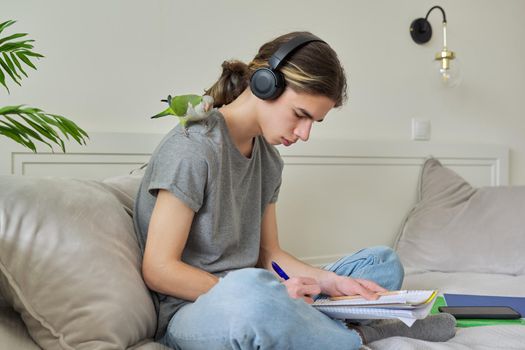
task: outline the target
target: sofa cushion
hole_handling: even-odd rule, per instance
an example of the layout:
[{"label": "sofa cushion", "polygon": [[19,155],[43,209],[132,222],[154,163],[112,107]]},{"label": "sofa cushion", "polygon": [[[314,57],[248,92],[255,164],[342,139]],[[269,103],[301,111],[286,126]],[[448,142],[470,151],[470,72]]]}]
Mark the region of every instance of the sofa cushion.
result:
[{"label": "sofa cushion", "polygon": [[0,339],[1,349],[30,350],[38,350],[40,349],[31,339],[24,324],[21,319],[19,314],[10,307],[3,306],[5,307],[0,307]]},{"label": "sofa cushion", "polygon": [[149,292],[142,280],[140,269],[140,253],[131,218],[125,207],[108,187],[100,182],[55,178],[37,178],[2,176],[0,182],[0,292],[21,316],[32,338],[43,348],[62,349],[125,349],[153,336],[156,326],[156,315]]},{"label": "sofa cushion", "polygon": [[412,271],[409,269],[406,271],[402,289],[433,289],[438,288],[440,293],[451,293],[481,295],[510,296],[525,296],[525,275],[491,274],[486,273],[462,272]]},{"label": "sofa cushion", "polygon": [[424,163],[421,174],[419,188],[419,200],[407,216],[399,234],[395,247],[405,267],[430,271],[495,273],[517,275],[525,275],[525,260],[522,255],[525,250],[525,186],[510,186],[474,188],[466,181],[450,169],[446,168],[437,159],[429,159]]},{"label": "sofa cushion", "polygon": [[146,163],[139,168],[135,169],[128,175],[120,175],[107,178],[102,181],[103,185],[107,186],[108,190],[112,192],[117,198],[129,215],[132,216],[133,214],[135,198],[138,192],[140,184],[145,172]]}]

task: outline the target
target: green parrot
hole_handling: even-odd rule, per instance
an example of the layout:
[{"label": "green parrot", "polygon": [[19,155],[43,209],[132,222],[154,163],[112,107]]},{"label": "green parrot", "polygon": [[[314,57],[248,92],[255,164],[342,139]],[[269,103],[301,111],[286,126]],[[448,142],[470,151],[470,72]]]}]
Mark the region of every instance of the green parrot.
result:
[{"label": "green parrot", "polygon": [[188,134],[186,126],[187,126],[188,122],[193,122],[205,120],[211,113],[214,101],[212,97],[208,95],[201,96],[192,94],[182,95],[173,97],[169,95],[166,100],[160,100],[169,104],[168,108],[152,117],[150,118],[157,118],[169,115],[177,116],[181,125],[187,136]]}]

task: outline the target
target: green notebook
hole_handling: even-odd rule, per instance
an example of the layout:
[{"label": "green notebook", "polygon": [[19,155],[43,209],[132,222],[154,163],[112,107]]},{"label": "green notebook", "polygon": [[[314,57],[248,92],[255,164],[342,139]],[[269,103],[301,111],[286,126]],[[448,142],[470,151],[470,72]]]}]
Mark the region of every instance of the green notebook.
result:
[{"label": "green notebook", "polygon": [[[525,325],[525,319],[514,319],[508,320],[500,319],[502,320],[494,319],[461,319],[457,320],[457,327],[473,327],[478,326],[501,325]],[[442,296],[438,296],[435,301],[429,314],[436,314],[440,313],[438,307],[442,306],[446,306],[446,301]]]}]

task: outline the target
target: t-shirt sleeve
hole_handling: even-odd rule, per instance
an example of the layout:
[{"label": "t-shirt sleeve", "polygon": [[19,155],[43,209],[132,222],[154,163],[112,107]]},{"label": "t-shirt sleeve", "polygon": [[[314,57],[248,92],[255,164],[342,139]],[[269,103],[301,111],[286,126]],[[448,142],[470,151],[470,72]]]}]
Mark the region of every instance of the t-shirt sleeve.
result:
[{"label": "t-shirt sleeve", "polygon": [[272,196],[269,201],[269,203],[276,203],[278,199],[280,189],[282,181],[282,178],[280,178],[275,190]]},{"label": "t-shirt sleeve", "polygon": [[274,149],[276,153],[276,157],[277,161],[274,163],[276,164],[275,171],[275,176],[277,180],[276,183],[275,189],[272,196],[270,198],[269,203],[276,203],[278,199],[279,194],[282,182],[282,173],[284,165],[284,163],[277,150]]},{"label": "t-shirt sleeve", "polygon": [[156,196],[159,189],[164,189],[169,191],[194,211],[197,212],[203,204],[208,176],[208,166],[206,160],[195,153],[180,150],[175,152],[171,151],[160,152],[152,161],[152,171],[148,190],[151,195]]}]

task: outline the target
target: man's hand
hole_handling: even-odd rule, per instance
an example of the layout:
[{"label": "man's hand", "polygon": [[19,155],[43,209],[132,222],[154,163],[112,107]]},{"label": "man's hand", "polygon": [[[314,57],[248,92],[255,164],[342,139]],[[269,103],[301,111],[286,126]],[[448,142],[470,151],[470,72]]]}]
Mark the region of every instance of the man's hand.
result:
[{"label": "man's hand", "polygon": [[283,282],[287,289],[289,296],[293,298],[301,298],[309,304],[313,304],[313,297],[321,292],[321,288],[317,281],[313,278],[307,277],[293,277]]},{"label": "man's hand", "polygon": [[334,274],[320,282],[323,293],[332,296],[360,295],[369,300],[375,300],[379,297],[377,293],[382,292],[386,292],[387,290],[370,280],[339,276]]}]

